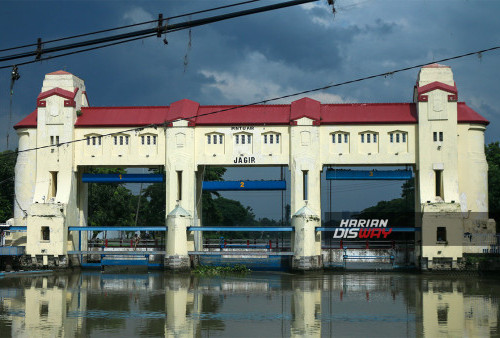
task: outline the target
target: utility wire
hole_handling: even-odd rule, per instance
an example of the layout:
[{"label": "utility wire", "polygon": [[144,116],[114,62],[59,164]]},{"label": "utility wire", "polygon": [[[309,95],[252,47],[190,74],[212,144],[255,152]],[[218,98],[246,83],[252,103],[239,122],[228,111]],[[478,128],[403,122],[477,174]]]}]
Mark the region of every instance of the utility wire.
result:
[{"label": "utility wire", "polygon": [[[146,128],[153,128],[164,127],[169,124],[178,121],[194,119],[199,117],[211,115],[246,107],[257,105],[292,97],[313,92],[359,82],[380,77],[385,77],[394,74],[422,67],[428,65],[457,59],[478,54],[481,54],[495,50],[500,49],[500,46],[495,46],[490,48],[446,58],[413,66],[398,69],[388,72],[381,73],[364,77],[328,85],[281,96],[254,102],[252,103],[231,107],[188,117],[179,118],[169,121],[165,121],[160,124],[152,124],[113,132],[101,135],[101,137],[116,135],[116,134],[129,132],[140,131]],[[83,138],[60,143],[56,145],[50,145],[31,148],[23,150],[19,150],[4,154],[0,154],[0,158],[6,156],[47,148],[57,147],[87,140],[87,138]]]},{"label": "utility wire", "polygon": [[109,42],[143,36],[154,34],[158,36],[162,34],[167,33],[173,30],[186,29],[230,19],[274,10],[298,5],[317,1],[319,0],[292,0],[286,2],[235,12],[189,21],[173,24],[168,24],[156,27],[105,37],[47,48],[45,49],[41,48],[41,43],[37,43],[38,48],[34,51],[26,52],[0,57],[0,62],[2,62],[30,57],[36,57],[35,62],[39,60],[43,54],[56,52]]},{"label": "utility wire", "polygon": [[[147,24],[152,23],[158,22],[158,18],[154,20],[146,21],[138,23],[106,29],[101,30],[77,35],[49,40],[43,42],[44,45],[50,43],[58,42],[66,40],[78,38],[87,36],[109,32],[138,26]],[[260,0],[251,0],[238,3],[222,6],[179,15],[166,18],[163,20],[170,20],[193,15],[209,12],[232,7],[238,6],[255,2],[262,1]],[[31,43],[33,44],[28,44],[4,49],[0,49],[0,52],[26,48],[29,47],[37,46],[37,43]]]}]

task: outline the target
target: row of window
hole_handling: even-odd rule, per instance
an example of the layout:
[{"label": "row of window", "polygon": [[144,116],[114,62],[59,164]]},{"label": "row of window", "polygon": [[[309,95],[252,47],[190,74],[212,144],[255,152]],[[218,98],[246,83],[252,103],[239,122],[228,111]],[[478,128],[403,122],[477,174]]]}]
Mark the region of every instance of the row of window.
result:
[{"label": "row of window", "polygon": [[366,143],[371,143],[373,139],[373,143],[377,143],[377,134],[375,133],[362,133],[361,136],[361,143],[365,143],[365,136],[366,138]]},{"label": "row of window", "polygon": [[[389,135],[390,139],[390,143],[407,143],[407,133],[390,133]],[[361,143],[366,143],[377,143],[377,133],[361,133],[360,136]],[[332,134],[332,143],[349,143],[349,135],[346,133],[339,133],[337,134]],[[442,139],[442,132],[441,134],[441,141]]]},{"label": "row of window", "polygon": [[[280,144],[280,134],[263,134],[263,144]],[[252,135],[240,134],[235,135],[235,144],[252,144]],[[223,144],[223,135],[219,134],[207,134],[207,144]]]},{"label": "row of window", "polygon": [[[407,143],[407,133],[389,133],[390,143]],[[264,144],[280,144],[280,134],[263,134],[263,140]],[[332,136],[332,143],[349,143],[349,134],[345,133],[334,133]],[[361,143],[377,143],[377,133],[361,133],[360,136]],[[157,135],[141,135],[141,145],[157,145]],[[235,144],[252,144],[252,135],[240,134],[242,135],[235,135]],[[207,144],[223,144],[223,135],[219,134],[209,134],[207,137]],[[114,141],[114,145],[129,145],[129,136],[119,135],[121,136],[113,136]],[[102,145],[102,136],[89,136],[85,139],[87,140],[87,145]],[[433,142],[443,142],[443,132],[433,132]],[[50,136],[50,144],[52,145],[59,144],[59,136]]]},{"label": "row of window", "polygon": [[406,143],[407,135],[406,133],[390,133],[390,143],[400,143],[400,139],[402,143]]},{"label": "row of window", "polygon": [[[144,145],[152,145],[150,144],[156,145],[157,140],[157,136],[153,135],[141,135],[141,144]],[[113,141],[114,145],[129,145],[129,136],[125,135],[113,136]],[[102,136],[87,136],[86,141],[88,146],[92,145],[94,146],[98,145],[102,145]],[[51,145],[54,145],[53,141],[54,136],[51,136]],[[59,143],[59,136],[56,136],[56,143]]]}]

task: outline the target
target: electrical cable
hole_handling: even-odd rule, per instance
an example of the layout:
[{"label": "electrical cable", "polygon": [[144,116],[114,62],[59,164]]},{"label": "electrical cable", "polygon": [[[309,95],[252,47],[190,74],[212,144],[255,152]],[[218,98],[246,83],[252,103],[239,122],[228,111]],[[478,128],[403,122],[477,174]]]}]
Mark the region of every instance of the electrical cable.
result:
[{"label": "electrical cable", "polygon": [[0,56],[0,62],[2,62],[30,57],[35,57],[35,62],[39,60],[43,54],[62,51],[70,49],[80,48],[88,46],[136,37],[154,34],[155,36],[173,31],[195,27],[226,20],[239,17],[255,14],[274,10],[298,5],[317,1],[319,0],[292,0],[287,2],[269,5],[236,12],[229,13],[216,16],[167,25],[151,28],[105,37],[63,45],[42,49],[40,39],[37,50],[4,56]]},{"label": "electrical cable", "polygon": [[[158,18],[154,20],[146,21],[138,23],[106,29],[96,31],[88,33],[79,34],[77,35],[49,40],[43,42],[44,45],[51,43],[72,39],[98,34],[134,27],[146,24],[158,22]],[[217,7],[179,15],[174,16],[165,18],[162,20],[171,20],[183,17],[204,13],[208,12],[237,6],[260,1],[262,0],[251,0],[238,3],[222,6]],[[19,49],[30,47],[37,46],[37,43],[30,44],[2,49],[0,51],[1,52]]]},{"label": "electrical cable", "polygon": [[[180,118],[170,121],[165,121],[160,124],[151,124],[139,127],[136,127],[101,135],[101,137],[110,136],[121,133],[140,131],[146,128],[153,128],[164,127],[168,124],[178,121],[187,120],[233,110],[266,103],[309,93],[359,82],[380,77],[384,77],[388,75],[423,67],[424,66],[432,64],[461,58],[500,49],[500,46],[496,46],[490,48],[446,58],[439,60],[398,69],[391,71],[363,77],[338,83],[315,88],[277,97],[254,102],[248,104],[240,105],[192,116]],[[87,138],[83,138],[64,142],[62,142],[56,145],[49,145],[14,151],[6,154],[0,154],[0,158],[6,156],[52,147],[57,147],[87,140]]]}]

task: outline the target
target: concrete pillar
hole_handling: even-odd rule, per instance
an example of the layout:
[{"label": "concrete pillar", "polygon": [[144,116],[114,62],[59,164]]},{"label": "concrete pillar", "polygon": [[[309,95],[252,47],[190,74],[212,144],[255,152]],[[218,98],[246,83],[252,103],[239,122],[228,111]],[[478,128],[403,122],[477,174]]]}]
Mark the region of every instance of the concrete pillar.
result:
[{"label": "concrete pillar", "polygon": [[[421,258],[427,260],[429,269],[434,258],[456,260],[462,256],[462,242],[458,243],[458,236],[463,237],[463,224],[460,218],[461,209],[460,205],[458,155],[458,127],[457,120],[458,112],[457,107],[458,93],[450,67],[434,64],[422,68],[419,73],[414,95],[418,116],[417,186],[416,190],[420,204],[416,210],[421,212],[422,240]],[[445,228],[447,240],[439,240],[438,228]]]},{"label": "concrete pillar", "polygon": [[77,173],[73,164],[75,144],[66,142],[74,140],[74,125],[77,118],[77,112],[87,102],[83,99],[85,91],[84,81],[71,74],[63,71],[46,74],[41,92],[37,99],[37,115],[36,146],[41,148],[35,151],[36,173],[35,185],[32,202],[28,209],[27,228],[27,239],[26,252],[36,264],[63,267],[68,263],[67,251],[75,249],[75,241],[68,241],[68,227],[80,224],[80,215],[77,202]]},{"label": "concrete pillar", "polygon": [[303,207],[292,216],[292,225],[295,229],[294,236],[294,255],[292,261],[292,269],[305,271],[308,270],[322,269],[321,242],[321,234],[314,229],[320,225],[320,219],[307,205]]},{"label": "concrete pillar", "polygon": [[175,270],[188,270],[190,267],[190,261],[188,253],[187,228],[192,222],[192,216],[184,209],[179,204],[167,215],[167,221],[168,233],[166,247],[166,255],[164,264],[166,269]]}]

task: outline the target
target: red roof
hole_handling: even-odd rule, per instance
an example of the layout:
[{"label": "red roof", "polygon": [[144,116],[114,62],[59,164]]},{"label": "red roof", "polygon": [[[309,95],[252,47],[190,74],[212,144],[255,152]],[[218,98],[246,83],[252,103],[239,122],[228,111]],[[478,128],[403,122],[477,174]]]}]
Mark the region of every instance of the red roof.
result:
[{"label": "red roof", "polygon": [[404,124],[417,124],[417,118],[416,105],[413,103],[369,103],[367,104],[323,104],[321,108],[321,124]]},{"label": "red roof", "polygon": [[241,107],[239,106],[231,106],[199,106],[198,115],[195,121],[196,125],[273,125],[290,125],[290,105],[258,105]]},{"label": "red roof", "polygon": [[143,107],[82,107],[81,110],[82,114],[77,119],[75,123],[75,127],[100,127],[144,126],[152,124],[163,124],[167,119],[167,115],[169,107],[164,106],[150,107],[147,106]]},{"label": "red roof", "polygon": [[[294,104],[273,105],[233,106],[226,105],[220,106],[199,106],[195,101],[183,100],[175,103],[170,106],[148,107],[85,107],[81,108],[82,114],[77,119],[74,127],[121,127],[144,126],[155,124],[159,125],[172,122],[180,118],[190,119],[192,125],[290,125],[293,121],[291,113]],[[319,114],[310,117],[319,116],[319,123],[327,125],[344,124],[416,124],[418,121],[415,103],[373,103],[357,104],[321,104]],[[490,124],[487,120],[464,103],[458,103],[458,123],[469,123]],[[36,123],[36,110],[13,127],[15,128],[36,128]],[[311,100],[310,102],[301,101],[306,110],[310,103],[316,107],[315,101]],[[299,117],[298,112],[294,117]]]},{"label": "red roof", "polygon": [[61,70],[60,70],[46,74],[47,75],[72,75],[71,73]]},{"label": "red roof", "polygon": [[460,102],[458,103],[457,104],[457,117],[458,123],[478,123],[488,125],[489,121],[471,108],[464,102]]}]

